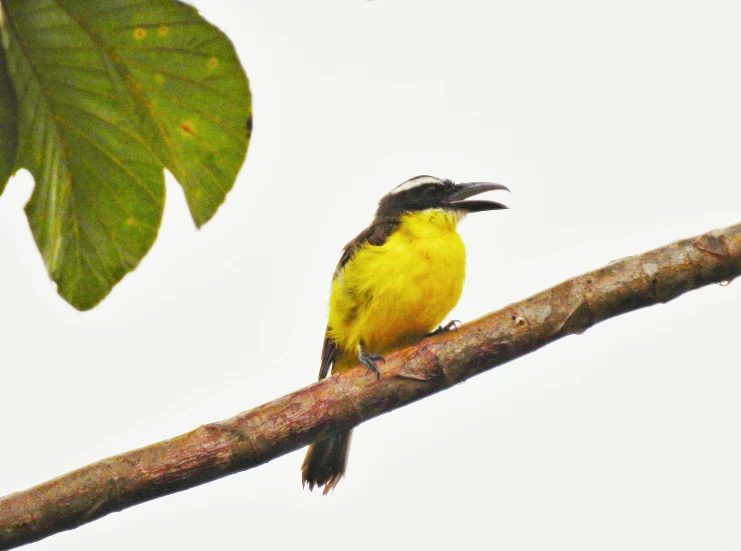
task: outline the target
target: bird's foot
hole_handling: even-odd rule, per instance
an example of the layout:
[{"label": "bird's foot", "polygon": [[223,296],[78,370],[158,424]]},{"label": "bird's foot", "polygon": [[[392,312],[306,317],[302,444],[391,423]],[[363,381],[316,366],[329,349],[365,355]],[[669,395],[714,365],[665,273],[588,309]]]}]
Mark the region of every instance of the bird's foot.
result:
[{"label": "bird's foot", "polygon": [[376,354],[365,353],[359,345],[358,350],[358,361],[366,367],[368,371],[373,372],[376,376],[376,380],[380,379],[380,372],[375,362],[381,362],[385,361],[384,357],[380,355]]},{"label": "bird's foot", "polygon": [[438,328],[427,334],[426,337],[429,337],[445,333],[457,328],[457,326],[463,323],[459,320],[452,320],[444,326],[438,326]]}]

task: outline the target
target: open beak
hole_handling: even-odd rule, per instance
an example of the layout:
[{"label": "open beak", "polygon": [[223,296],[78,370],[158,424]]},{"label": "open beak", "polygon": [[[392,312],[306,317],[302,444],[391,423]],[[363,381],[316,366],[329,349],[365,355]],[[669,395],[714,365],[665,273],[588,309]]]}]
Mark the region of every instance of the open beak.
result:
[{"label": "open beak", "polygon": [[503,190],[510,191],[506,186],[499,184],[484,182],[473,182],[467,183],[456,184],[452,192],[444,201],[445,207],[456,210],[462,210],[468,212],[479,212],[483,211],[507,209],[508,207],[500,203],[491,201],[479,200],[466,201],[465,199],[487,191],[498,190]]}]

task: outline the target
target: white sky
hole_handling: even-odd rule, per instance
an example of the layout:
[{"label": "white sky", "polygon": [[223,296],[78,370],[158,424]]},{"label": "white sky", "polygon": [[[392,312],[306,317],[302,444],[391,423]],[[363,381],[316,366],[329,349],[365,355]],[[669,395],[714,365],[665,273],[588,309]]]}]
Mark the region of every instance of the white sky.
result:
[{"label": "white sky", "polygon": [[[469,254],[467,285],[453,317],[467,321],[609,261],[741,220],[741,4],[736,1],[510,2],[407,0],[289,2],[202,0],[195,5],[234,40],[254,90],[254,134],[247,161],[227,202],[201,232],[193,228],[179,187],[168,180],[168,201],[159,239],[142,264],[95,310],[82,314],[63,303],[48,280],[22,211],[32,185],[26,174],[12,181],[0,200],[0,420],[4,445],[0,460],[0,495],[22,489],[104,457],[157,441],[227,417],[313,382],[318,371],[329,281],[342,246],[370,221],[378,199],[393,186],[416,174],[505,183],[514,193],[500,197],[512,210],[472,216],[460,226]],[[699,290],[675,301],[612,320],[421,402],[364,424],[355,433],[347,477],[329,498],[301,490],[301,450],[253,470],[118,513],[34,545],[37,550],[224,549],[495,549],[642,550],[738,549],[741,544],[741,380],[738,327],[741,284]]]}]

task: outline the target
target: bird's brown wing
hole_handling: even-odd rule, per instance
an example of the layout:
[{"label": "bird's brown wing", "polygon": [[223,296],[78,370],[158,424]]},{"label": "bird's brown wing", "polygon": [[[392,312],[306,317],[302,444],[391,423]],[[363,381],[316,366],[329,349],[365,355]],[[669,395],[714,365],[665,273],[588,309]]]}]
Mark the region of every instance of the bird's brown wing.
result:
[{"label": "bird's brown wing", "polygon": [[335,360],[336,349],[337,349],[335,341],[329,337],[329,326],[325,335],[324,344],[322,350],[322,355],[321,366],[319,376],[319,380],[327,377]]},{"label": "bird's brown wing", "polygon": [[382,245],[398,226],[399,220],[379,220],[372,223],[369,227],[364,230],[345,246],[334,274],[335,278],[357,250],[359,248],[367,243],[374,246],[378,246]]},{"label": "bird's brown wing", "polygon": [[[334,275],[336,277],[358,249],[367,243],[374,246],[378,246],[382,245],[398,226],[399,220],[380,220],[373,223],[345,246],[342,253],[336,269]],[[320,380],[328,376],[335,361],[337,352],[337,346],[335,342],[329,335],[330,331],[330,327],[328,326],[325,334],[319,378]]]}]

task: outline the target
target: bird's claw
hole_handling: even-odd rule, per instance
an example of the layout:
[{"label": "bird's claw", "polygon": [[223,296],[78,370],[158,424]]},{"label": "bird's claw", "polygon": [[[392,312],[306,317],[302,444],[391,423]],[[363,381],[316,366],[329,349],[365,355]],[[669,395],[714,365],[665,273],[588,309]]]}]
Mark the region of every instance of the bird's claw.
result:
[{"label": "bird's claw", "polygon": [[372,354],[366,353],[361,350],[358,354],[358,358],[359,362],[365,366],[369,372],[373,372],[376,376],[376,380],[380,379],[380,372],[375,362],[381,362],[385,361],[384,357],[380,355],[376,354]]},{"label": "bird's claw", "polygon": [[459,320],[452,320],[444,326],[441,325],[436,329],[429,333],[428,333],[427,337],[429,337],[445,333],[457,328],[457,326],[463,323]]}]

